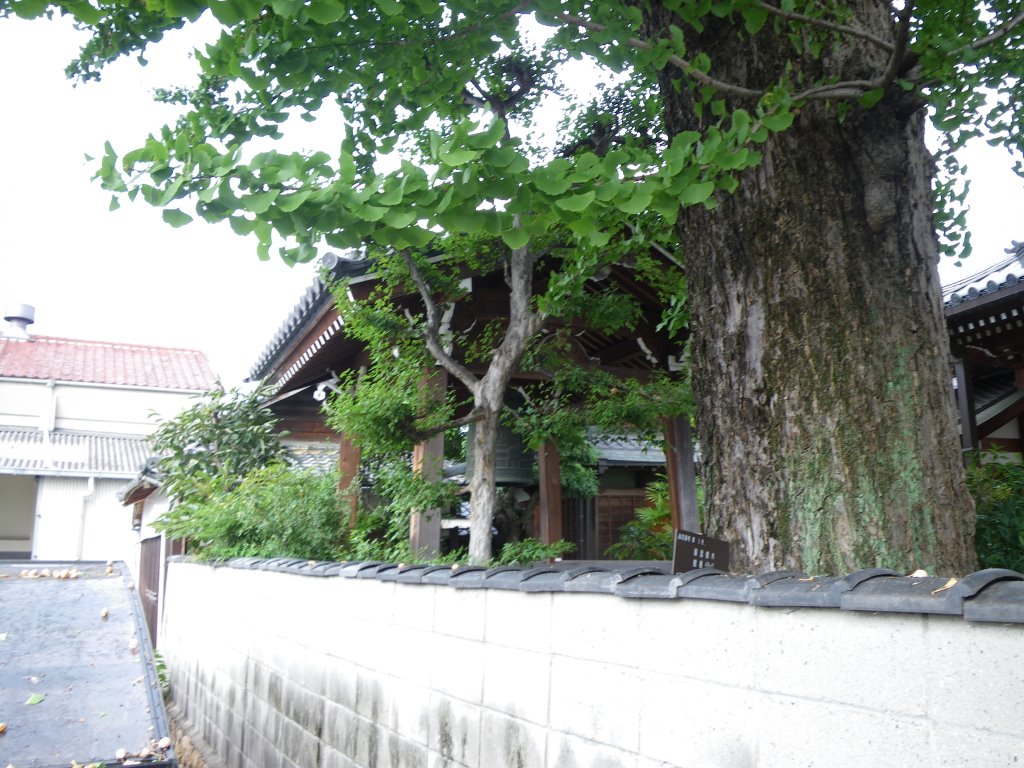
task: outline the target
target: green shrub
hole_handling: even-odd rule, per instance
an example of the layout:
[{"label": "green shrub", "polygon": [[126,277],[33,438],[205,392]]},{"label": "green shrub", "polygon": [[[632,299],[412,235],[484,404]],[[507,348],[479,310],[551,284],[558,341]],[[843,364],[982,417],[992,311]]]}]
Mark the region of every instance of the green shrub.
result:
[{"label": "green shrub", "polygon": [[204,559],[212,559],[249,556],[258,557],[288,557],[323,560],[339,559],[345,551],[348,533],[338,499],[336,473],[321,474],[291,469],[284,465],[274,465],[249,473],[234,490],[198,503],[178,505],[165,516],[159,527],[170,536],[190,541],[190,553]]},{"label": "green shrub", "polygon": [[976,504],[977,520],[975,543],[979,562],[982,568],[1008,568],[1024,573],[1024,465],[1010,462],[1004,454],[989,452],[984,463],[980,460],[973,462],[967,472],[968,486]]},{"label": "green shrub", "polygon": [[161,421],[151,437],[152,450],[159,458],[158,467],[161,477],[163,493],[179,504],[201,504],[234,489],[252,471],[283,461],[285,450],[281,443],[282,434],[277,430],[278,419],[262,404],[269,391],[264,385],[245,393],[237,389],[225,390],[219,383],[214,389],[197,397],[197,402],[171,419]]},{"label": "green shrub", "polygon": [[497,558],[492,561],[492,565],[496,566],[509,565],[521,565],[559,558],[575,550],[575,544],[563,540],[559,540],[550,544],[545,544],[536,538],[528,538],[521,540],[504,544]]}]

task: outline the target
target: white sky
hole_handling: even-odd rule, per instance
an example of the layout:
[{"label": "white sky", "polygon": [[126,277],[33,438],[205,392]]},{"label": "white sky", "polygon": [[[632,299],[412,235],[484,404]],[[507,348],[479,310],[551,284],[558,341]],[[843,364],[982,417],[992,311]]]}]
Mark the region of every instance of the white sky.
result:
[{"label": "white sky", "polygon": [[183,78],[164,62],[182,62],[183,50],[170,38],[152,49],[149,66],[142,68],[132,59],[114,64],[101,82],[73,87],[62,71],[77,52],[79,36],[63,22],[0,20],[0,100],[6,113],[0,125],[4,161],[0,186],[0,306],[22,302],[36,306],[36,321],[29,331],[44,335],[203,349],[227,386],[239,384],[316,274],[311,264],[290,268],[277,258],[262,263],[256,256],[255,239],[236,236],[227,224],[210,225],[198,220],[177,230],[162,222],[161,211],[140,201],[109,213],[110,194],[90,179],[95,165],[84,162],[86,153],[99,158],[108,138],[120,154],[141,144],[147,134],[173,119],[173,113],[150,99],[151,88],[179,84]]},{"label": "white sky", "polygon": [[[159,209],[124,201],[119,211],[108,212],[110,195],[90,180],[92,169],[83,156],[101,157],[104,142],[109,139],[120,154],[139,145],[147,133],[174,119],[171,111],[149,98],[153,87],[183,84],[181,64],[190,46],[172,36],[151,49],[145,69],[130,58],[109,68],[102,81],[73,88],[62,72],[77,51],[81,38],[64,22],[0,20],[0,102],[6,111],[0,124],[0,146],[4,149],[0,187],[0,307],[23,302],[36,307],[36,322],[29,330],[44,335],[203,349],[227,385],[239,384],[314,277],[312,264],[289,268],[274,256],[268,263],[257,260],[254,239],[237,237],[226,224],[212,226],[198,220],[178,230],[163,223]],[[1024,182],[1012,173],[1005,153],[979,142],[968,163],[974,176],[969,223],[975,252],[960,270],[947,263],[940,268],[945,282],[954,280],[1002,259],[1012,240],[1024,240]]]}]

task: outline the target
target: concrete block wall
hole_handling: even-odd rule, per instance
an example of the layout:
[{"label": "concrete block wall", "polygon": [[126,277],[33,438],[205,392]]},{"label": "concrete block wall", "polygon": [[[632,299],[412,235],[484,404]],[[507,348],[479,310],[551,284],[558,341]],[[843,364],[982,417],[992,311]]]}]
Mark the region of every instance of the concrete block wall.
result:
[{"label": "concrete block wall", "polygon": [[214,567],[179,560],[171,563],[165,605],[163,647],[171,677],[173,701],[229,768],[441,768],[672,768],[784,768],[818,766],[885,768],[1024,765],[1024,623],[975,623],[956,616],[756,605],[703,599],[632,599],[610,594],[512,589],[458,589],[446,584],[410,584],[365,573],[317,577],[245,567]]}]

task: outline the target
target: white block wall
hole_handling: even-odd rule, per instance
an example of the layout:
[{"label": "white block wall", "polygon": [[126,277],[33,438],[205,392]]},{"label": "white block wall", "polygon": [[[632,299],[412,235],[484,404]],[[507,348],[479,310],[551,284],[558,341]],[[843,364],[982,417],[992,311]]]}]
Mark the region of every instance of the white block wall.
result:
[{"label": "white block wall", "polygon": [[1024,766],[1024,625],[973,624],[957,618],[812,609],[776,609],[698,600],[628,600],[609,595],[468,590],[331,577],[324,578],[173,562],[170,567],[162,648],[170,669],[173,699],[228,768],[424,768],[464,766],[471,768],[789,768],[800,767],[871,768]]}]

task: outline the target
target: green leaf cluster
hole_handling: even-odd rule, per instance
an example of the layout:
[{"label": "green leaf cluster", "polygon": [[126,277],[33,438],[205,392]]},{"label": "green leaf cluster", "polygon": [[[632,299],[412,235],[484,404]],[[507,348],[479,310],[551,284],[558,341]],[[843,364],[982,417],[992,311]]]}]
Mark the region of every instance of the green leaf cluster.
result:
[{"label": "green leaf cluster", "polygon": [[342,515],[337,492],[337,474],[294,470],[281,463],[251,471],[232,491],[211,496],[203,501],[174,507],[163,520],[160,527],[170,537],[189,540],[191,554],[206,560],[238,557],[288,557],[318,560],[344,560],[348,545],[348,530]]},{"label": "green leaf cluster", "polygon": [[268,391],[260,386],[246,393],[236,389],[225,390],[219,383],[214,389],[197,397],[197,402],[176,416],[160,422],[150,438],[152,450],[157,457],[163,492],[178,505],[193,505],[232,490],[252,471],[283,461],[285,453],[275,415],[261,405]]},{"label": "green leaf cluster", "polygon": [[979,563],[982,568],[1006,568],[1024,573],[1024,467],[1015,456],[997,452],[987,452],[975,458],[968,468],[967,477],[968,487],[975,502],[977,517],[975,542]]},{"label": "green leaf cluster", "polygon": [[527,538],[518,541],[508,542],[503,545],[498,556],[492,563],[496,566],[505,566],[524,565],[558,559],[575,550],[575,544],[561,539],[550,544],[545,544],[538,539]]}]

